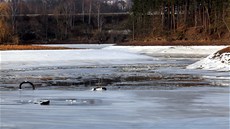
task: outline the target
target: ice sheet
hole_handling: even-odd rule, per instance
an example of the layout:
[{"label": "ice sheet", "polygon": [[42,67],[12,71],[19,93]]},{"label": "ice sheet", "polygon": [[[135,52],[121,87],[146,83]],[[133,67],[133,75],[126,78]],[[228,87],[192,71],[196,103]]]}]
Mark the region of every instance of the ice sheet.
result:
[{"label": "ice sheet", "polygon": [[[1,92],[1,123],[0,125],[1,129],[40,129],[44,128],[55,129],[77,129],[75,128],[87,129],[91,128],[98,129],[131,129],[135,128],[140,129],[147,129],[151,128],[164,129],[229,129],[229,88],[214,88],[206,87],[204,88],[184,88],[177,90],[139,90],[109,91],[103,92],[81,91],[55,90],[19,91],[15,91]],[[49,99],[52,103],[48,106],[43,106],[31,103],[32,101],[41,99]],[[65,101],[71,99],[76,99],[76,102]]]}]

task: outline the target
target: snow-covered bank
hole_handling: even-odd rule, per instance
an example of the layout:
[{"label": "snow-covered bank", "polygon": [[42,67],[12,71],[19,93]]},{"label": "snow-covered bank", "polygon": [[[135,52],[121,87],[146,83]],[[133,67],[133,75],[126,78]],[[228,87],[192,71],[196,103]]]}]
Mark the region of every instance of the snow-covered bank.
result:
[{"label": "snow-covered bank", "polygon": [[35,50],[37,51],[32,50],[10,51],[0,51],[1,57],[1,69],[6,69],[30,67],[34,67],[55,66],[67,66],[86,65],[90,65],[111,64],[120,64],[141,63],[150,60],[154,60],[152,59],[154,58],[143,55],[133,53],[125,52],[120,52],[108,50],[99,50],[88,49],[84,50]]},{"label": "snow-covered bank", "polygon": [[40,44],[42,45],[39,44],[37,45],[43,46],[58,47],[74,48],[85,49],[100,49],[106,47],[112,46],[115,44],[50,44],[46,45]]},{"label": "snow-covered bank", "polygon": [[226,47],[227,46],[118,46],[111,44],[73,44],[65,45],[57,44],[54,44],[50,45],[43,45],[46,46],[65,47],[71,48],[75,48],[94,49],[99,49],[112,51],[123,52],[139,53],[146,54],[191,54],[196,55],[194,54],[204,55],[208,55]]},{"label": "snow-covered bank", "polygon": [[[178,55],[182,57],[190,55],[200,55],[205,56],[215,52],[226,47],[227,46],[114,46],[111,44],[106,45],[95,45],[97,46],[92,45],[86,46],[88,45],[68,45],[69,47],[80,48],[82,47],[91,49],[77,50],[38,50],[36,51],[32,50],[12,51],[0,51],[1,57],[1,69],[6,69],[30,67],[58,66],[65,66],[88,65],[113,64],[128,64],[143,63],[147,61],[151,62],[156,59],[154,56],[159,55]],[[229,71],[229,63],[221,63],[224,61],[229,60],[229,55],[225,53],[225,55],[213,58],[213,54],[202,61],[201,61],[187,67],[187,68],[191,69],[195,69],[199,68],[212,70]],[[145,55],[151,55],[151,57]]]},{"label": "snow-covered bank", "polygon": [[208,55],[226,47],[227,46],[109,46],[102,49],[106,50],[110,50],[125,51],[139,53],[149,54],[153,55],[158,54],[187,54],[197,55],[195,54],[204,55]]},{"label": "snow-covered bank", "polygon": [[209,70],[226,71],[230,71],[230,53],[227,52],[219,54],[218,52],[213,54],[212,54],[207,57],[206,58],[199,61],[195,63],[188,66],[187,65],[187,69],[200,69]]},{"label": "snow-covered bank", "polygon": [[228,53],[224,53],[219,55],[213,54],[211,53],[215,53],[220,50],[227,47],[228,46],[111,46],[103,48],[105,50],[109,50],[126,51],[136,53],[140,53],[154,56],[157,55],[180,55],[181,57],[191,55],[211,55],[206,58],[194,64],[188,66],[187,68],[190,69],[200,69],[209,70],[226,71],[230,71],[230,54]]}]

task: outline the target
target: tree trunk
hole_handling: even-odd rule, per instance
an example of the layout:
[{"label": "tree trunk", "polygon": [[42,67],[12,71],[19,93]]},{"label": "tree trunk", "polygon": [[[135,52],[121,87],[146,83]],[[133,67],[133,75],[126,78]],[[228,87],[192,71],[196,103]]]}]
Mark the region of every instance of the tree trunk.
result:
[{"label": "tree trunk", "polygon": [[171,14],[170,4],[171,4],[170,0],[168,0],[168,4],[167,15],[167,20],[168,30],[171,31],[171,25],[172,27],[171,21],[171,17],[170,12]]},{"label": "tree trunk", "polygon": [[91,18],[92,8],[92,0],[90,0],[89,15],[88,25],[89,24],[90,26],[91,22]]},{"label": "tree trunk", "polygon": [[98,13],[97,17],[98,25],[98,31],[101,32],[100,19],[100,3],[98,3]]},{"label": "tree trunk", "polygon": [[188,2],[189,1],[185,0],[184,9],[184,22],[185,26],[187,23],[187,19],[188,11],[188,6],[187,8],[188,4]]},{"label": "tree trunk", "polygon": [[83,24],[85,21],[85,7],[84,0],[82,0],[82,18]]},{"label": "tree trunk", "polygon": [[15,29],[16,31],[16,17],[18,9],[18,0],[12,0],[11,2],[11,6],[12,16],[11,14],[12,22],[11,20],[12,27],[12,31],[14,35],[16,33]]},{"label": "tree trunk", "polygon": [[195,0],[194,3],[194,26],[196,29],[198,22],[197,19],[198,21],[197,10],[197,0]]},{"label": "tree trunk", "polygon": [[164,30],[165,24],[165,5],[163,1],[162,11],[161,16],[162,14],[162,30]]},{"label": "tree trunk", "polygon": [[[230,33],[230,27],[228,25],[225,19],[227,15],[226,13],[228,11],[224,6],[222,11],[222,20],[223,20],[223,22],[228,30],[229,33]],[[229,4],[229,3],[225,3],[227,5],[228,8],[228,5],[227,4]],[[230,35],[230,34],[229,35]]]},{"label": "tree trunk", "polygon": [[174,33],[176,30],[176,25],[175,12],[175,3],[173,3],[172,6],[172,21]]}]

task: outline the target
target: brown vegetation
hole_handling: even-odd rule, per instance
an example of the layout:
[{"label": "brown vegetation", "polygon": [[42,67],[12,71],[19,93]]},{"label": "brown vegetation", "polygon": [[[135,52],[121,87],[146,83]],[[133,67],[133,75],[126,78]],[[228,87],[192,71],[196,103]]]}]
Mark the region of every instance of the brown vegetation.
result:
[{"label": "brown vegetation", "polygon": [[171,44],[171,41],[198,41],[202,40],[206,42],[215,41],[215,40],[222,41],[230,41],[230,10],[229,6],[230,4],[230,0],[222,0],[224,1],[216,0],[207,1],[201,0],[182,0],[166,0],[168,1],[156,0],[145,1],[141,0],[134,0],[133,11],[133,15],[132,19],[134,19],[130,26],[132,26],[135,31],[133,34],[133,38],[136,40],[140,40],[150,42],[156,40],[165,41],[169,41]]},{"label": "brown vegetation", "polygon": [[[113,6],[105,3],[100,0],[26,0],[28,1],[20,0],[0,1],[0,44],[20,44],[24,43],[29,44],[38,42],[43,43],[49,43],[54,42],[67,41],[72,40],[81,42],[82,41],[89,43],[96,40],[96,42],[102,41],[110,39],[106,37],[103,40],[103,33],[102,33],[117,27],[113,25],[121,24],[123,24],[119,22],[124,20],[123,16],[119,16],[107,15],[103,15],[100,13],[110,13],[127,11],[129,8],[123,9],[118,9],[119,2],[115,3]],[[126,20],[128,19],[128,15],[126,15]],[[112,27],[108,27],[111,23]]]},{"label": "brown vegetation", "polygon": [[228,48],[225,48],[217,52],[217,53],[221,55],[221,54],[226,53],[230,53],[230,47],[226,47]]},{"label": "brown vegetation", "polygon": [[69,49],[71,48],[60,47],[56,47],[42,46],[28,45],[0,45],[0,49],[1,51],[4,50],[54,50],[65,49]]},{"label": "brown vegetation", "polygon": [[10,32],[11,28],[9,26],[8,22],[9,20],[10,12],[9,14],[10,9],[7,3],[0,2],[0,43],[3,42],[8,42],[9,38],[11,35],[11,30]]}]

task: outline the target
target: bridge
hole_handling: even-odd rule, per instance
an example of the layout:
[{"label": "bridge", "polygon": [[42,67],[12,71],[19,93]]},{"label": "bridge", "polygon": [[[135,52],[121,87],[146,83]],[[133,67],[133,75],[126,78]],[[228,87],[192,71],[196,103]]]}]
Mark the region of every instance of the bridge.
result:
[{"label": "bridge", "polygon": [[121,15],[125,16],[130,15],[132,14],[128,12],[121,12],[117,13],[82,13],[66,14],[53,14],[55,13],[49,14],[44,14],[46,13],[42,14],[43,13],[39,14],[17,14],[13,16],[20,17],[31,17],[46,16],[90,16],[88,15],[95,16],[99,16],[97,15],[104,16],[123,16]]}]

